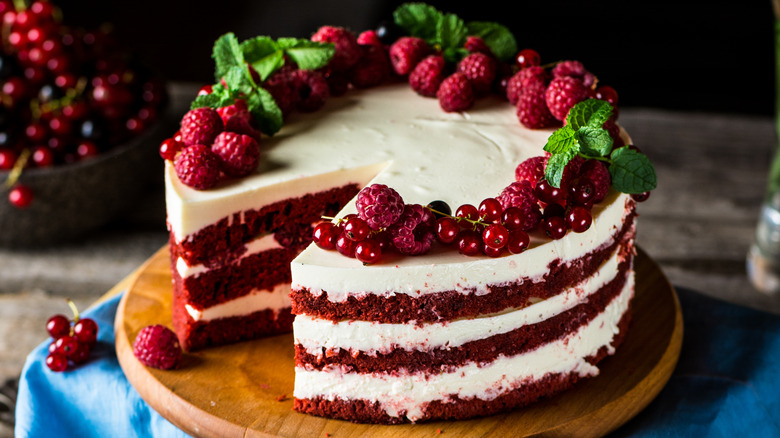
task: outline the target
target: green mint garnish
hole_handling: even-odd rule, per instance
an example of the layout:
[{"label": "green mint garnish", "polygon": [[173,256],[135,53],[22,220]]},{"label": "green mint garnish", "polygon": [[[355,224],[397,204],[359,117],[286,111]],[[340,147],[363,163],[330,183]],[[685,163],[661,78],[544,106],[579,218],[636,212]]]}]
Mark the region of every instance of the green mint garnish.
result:
[{"label": "green mint garnish", "polygon": [[233,33],[227,33],[216,40],[212,53],[215,64],[215,81],[210,94],[199,96],[192,102],[191,109],[203,107],[219,108],[233,104],[237,98],[245,99],[249,110],[257,126],[265,135],[272,135],[280,130],[283,122],[282,113],[271,94],[255,81],[250,68],[254,69],[262,83],[276,71],[283,67],[286,55],[297,64],[300,69],[317,69],[326,65],[333,56],[335,49],[333,45],[293,38],[281,38],[276,41],[266,36],[255,37],[240,43]]},{"label": "green mint garnish", "polygon": [[406,3],[398,7],[394,13],[394,20],[396,24],[405,30],[411,35],[425,40],[428,44],[439,48],[447,61],[457,62],[469,53],[463,47],[468,36],[478,36],[482,38],[496,57],[503,61],[511,59],[517,51],[517,45],[514,37],[508,29],[500,24],[487,22],[474,22],[466,23],[454,14],[446,14],[429,5],[422,3]]},{"label": "green mint garnish", "polygon": [[575,105],[568,114],[565,126],[555,131],[549,138],[544,150],[551,154],[545,172],[545,177],[549,183],[555,187],[560,187],[564,168],[574,157],[579,156],[586,159],[596,159],[605,162],[608,166],[613,186],[616,190],[629,194],[637,194],[655,189],[657,180],[653,165],[645,155],[626,146],[613,150],[613,140],[603,125],[612,116],[613,108],[605,100],[589,99]]}]

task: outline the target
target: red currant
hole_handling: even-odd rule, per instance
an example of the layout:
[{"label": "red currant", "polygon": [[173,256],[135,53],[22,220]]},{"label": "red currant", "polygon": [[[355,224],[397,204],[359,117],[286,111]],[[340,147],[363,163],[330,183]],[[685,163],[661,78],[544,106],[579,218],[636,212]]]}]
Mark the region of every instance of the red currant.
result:
[{"label": "red currant", "polygon": [[547,219],[551,217],[562,217],[565,212],[565,208],[558,204],[549,204],[545,207],[543,215],[543,219]]},{"label": "red currant", "polygon": [[212,93],[212,85],[208,84],[210,85],[205,85],[198,90],[197,96],[207,95]]},{"label": "red currant", "polygon": [[569,189],[569,195],[568,200],[577,205],[586,205],[592,201],[595,193],[595,188],[592,182],[588,179],[584,178],[580,178],[571,185]]},{"label": "red currant", "polygon": [[482,248],[482,252],[490,257],[498,257],[502,255],[504,248],[494,248],[490,246],[485,243]]},{"label": "red currant", "polygon": [[592,216],[589,210],[582,206],[574,206],[566,215],[566,224],[573,231],[577,233],[583,232],[589,229],[592,223]]},{"label": "red currant", "polygon": [[[464,204],[459,207],[456,211],[455,217],[462,218],[470,220],[475,221],[479,219],[479,213],[476,207],[470,204]],[[461,227],[465,227],[467,228],[471,226],[471,223],[465,220],[459,221]]]},{"label": "red currant", "polygon": [[2,89],[2,93],[9,96],[14,102],[22,99],[26,95],[27,91],[27,86],[21,78],[17,77],[12,77],[7,79],[3,82]]},{"label": "red currant", "polygon": [[511,231],[515,230],[522,229],[525,221],[522,210],[517,207],[510,207],[503,211],[501,218],[501,223],[505,226],[507,230]]},{"label": "red currant", "polygon": [[57,314],[49,318],[46,324],[46,328],[51,337],[55,339],[55,340],[59,338],[69,334],[71,327],[70,322],[67,317],[61,314]]},{"label": "red currant", "polygon": [[89,344],[78,342],[76,349],[69,358],[72,361],[76,364],[81,364],[87,361],[91,353],[91,344]]},{"label": "red currant", "polygon": [[453,242],[457,239],[460,228],[456,220],[450,217],[443,217],[438,219],[436,225],[436,236],[438,241],[445,244],[449,244]]},{"label": "red currant", "polygon": [[25,136],[29,141],[33,143],[37,143],[45,141],[47,135],[47,131],[45,126],[40,122],[36,122],[34,121],[25,127]]},{"label": "red currant", "polygon": [[370,234],[371,230],[367,223],[359,217],[353,217],[348,220],[344,225],[344,231],[346,235],[349,239],[353,241],[358,242],[365,240]]},{"label": "red currant", "polygon": [[516,59],[516,63],[521,69],[533,66],[537,66],[540,65],[541,61],[540,55],[535,50],[531,49],[523,49],[517,54]]},{"label": "red currant", "polygon": [[507,243],[509,239],[509,232],[503,225],[497,224],[491,224],[484,229],[482,236],[485,245],[495,249],[503,248]]},{"label": "red currant", "polygon": [[491,223],[499,221],[503,210],[501,203],[495,198],[487,198],[481,202],[478,210],[480,219],[485,222]]},{"label": "red currant", "polygon": [[365,264],[370,264],[377,263],[381,258],[381,250],[379,242],[372,238],[368,238],[359,242],[355,246],[355,257],[357,259]]},{"label": "red currant", "polygon": [[636,194],[632,194],[631,197],[637,202],[644,202],[648,199],[649,199],[651,192],[647,191],[642,193]]},{"label": "red currant", "polygon": [[89,318],[82,318],[73,325],[73,336],[79,343],[91,345],[97,341],[98,326],[95,321]]},{"label": "red currant", "polygon": [[618,101],[618,95],[616,91],[613,87],[609,86],[601,86],[596,89],[596,98],[602,100],[606,101],[616,108]]},{"label": "red currant", "polygon": [[0,170],[8,170],[12,169],[16,161],[17,157],[16,153],[12,150],[8,149],[0,149]]},{"label": "red currant", "polygon": [[530,242],[530,238],[526,232],[517,230],[511,234],[508,242],[506,248],[511,254],[517,254],[521,253],[526,250]]},{"label": "red currant", "polygon": [[99,154],[99,150],[97,146],[92,141],[84,140],[77,145],[76,152],[77,155],[81,160],[97,156]]},{"label": "red currant", "polygon": [[15,207],[21,209],[25,208],[29,206],[33,200],[34,196],[32,190],[28,187],[24,185],[17,183],[10,191],[8,195],[9,202]]},{"label": "red currant", "polygon": [[559,204],[564,205],[566,201],[566,192],[560,188],[556,188],[545,179],[540,179],[536,186],[534,192],[538,199],[548,204]]},{"label": "red currant", "polygon": [[469,256],[473,256],[479,254],[481,251],[483,244],[479,234],[475,231],[467,230],[461,232],[458,237],[458,248],[460,253]]},{"label": "red currant", "polygon": [[165,139],[160,145],[159,152],[161,157],[166,160],[173,161],[177,153],[185,147],[183,143],[172,138]]},{"label": "red currant", "polygon": [[66,370],[68,365],[68,361],[66,357],[60,354],[56,353],[50,353],[46,359],[46,364],[48,368],[52,371],[57,372],[62,372]]},{"label": "red currant", "polygon": [[355,257],[355,242],[347,237],[345,233],[341,232],[337,238],[335,247],[338,252],[348,257]]},{"label": "red currant", "polygon": [[543,228],[545,232],[551,239],[556,240],[560,239],[564,237],[567,231],[566,223],[562,217],[558,216],[554,216],[546,219],[542,222]]},{"label": "red currant", "polygon": [[55,342],[55,352],[69,358],[76,350],[78,346],[78,341],[73,336],[68,335],[58,338]]},{"label": "red currant", "polygon": [[34,148],[32,152],[31,159],[35,166],[41,168],[50,166],[54,164],[54,155],[51,149],[45,146],[40,146]]},{"label": "red currant", "polygon": [[313,234],[313,241],[321,248],[328,250],[336,249],[336,241],[340,232],[337,226],[330,222],[323,222],[315,226]]}]

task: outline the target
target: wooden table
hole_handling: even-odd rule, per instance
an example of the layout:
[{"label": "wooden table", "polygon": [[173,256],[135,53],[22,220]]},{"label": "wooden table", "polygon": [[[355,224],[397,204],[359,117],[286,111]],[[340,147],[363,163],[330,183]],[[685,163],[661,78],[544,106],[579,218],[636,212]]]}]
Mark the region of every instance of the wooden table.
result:
[{"label": "wooden table", "polygon": [[[632,136],[636,144],[652,158],[658,174],[659,186],[648,201],[640,205],[638,243],[662,268],[673,284],[732,302],[780,314],[780,296],[767,296],[753,289],[746,277],[745,256],[750,245],[764,192],[768,167],[775,145],[774,123],[770,117],[714,114],[695,114],[653,109],[623,108],[619,119]],[[150,191],[138,209],[124,219],[81,242],[50,248],[30,250],[0,249],[0,383],[18,375],[27,353],[45,338],[44,322],[53,313],[68,312],[63,298],[72,296],[82,308],[104,294],[167,242],[161,182]],[[182,114],[197,86],[176,86],[172,88],[174,114]],[[8,415],[2,416],[2,400],[0,396],[0,436],[8,436]]]}]

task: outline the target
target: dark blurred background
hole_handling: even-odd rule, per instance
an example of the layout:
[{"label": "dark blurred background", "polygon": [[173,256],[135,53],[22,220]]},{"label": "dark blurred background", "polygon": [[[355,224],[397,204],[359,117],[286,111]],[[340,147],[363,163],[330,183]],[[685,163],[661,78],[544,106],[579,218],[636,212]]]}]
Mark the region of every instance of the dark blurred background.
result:
[{"label": "dark blurred background", "polygon": [[[496,21],[506,25],[513,31],[521,48],[532,47],[541,54],[543,63],[566,59],[577,59],[598,76],[602,84],[612,85],[620,92],[621,106],[638,106],[671,109],[772,115],[774,106],[774,19],[770,0],[736,2],[689,0],[667,0],[636,2],[615,0],[597,1],[552,1],[518,2],[512,7],[508,1],[471,0],[467,1],[428,1],[441,10],[455,13],[466,20]],[[117,38],[171,80],[212,83],[211,45],[219,35],[232,30],[241,39],[257,35],[308,37],[322,24],[345,26],[356,32],[375,27],[379,21],[390,18],[399,1],[341,0],[337,1],[309,0],[218,1],[64,0],[55,2],[63,11],[65,22],[81,26],[92,26],[108,21],[114,24]]]}]

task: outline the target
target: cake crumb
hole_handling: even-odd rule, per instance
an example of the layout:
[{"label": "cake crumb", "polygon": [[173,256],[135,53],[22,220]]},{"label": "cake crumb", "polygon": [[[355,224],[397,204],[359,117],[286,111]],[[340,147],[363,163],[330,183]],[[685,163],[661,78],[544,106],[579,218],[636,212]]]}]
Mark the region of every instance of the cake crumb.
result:
[{"label": "cake crumb", "polygon": [[287,400],[287,394],[281,394],[276,397],[276,399],[277,401],[282,402]]}]

